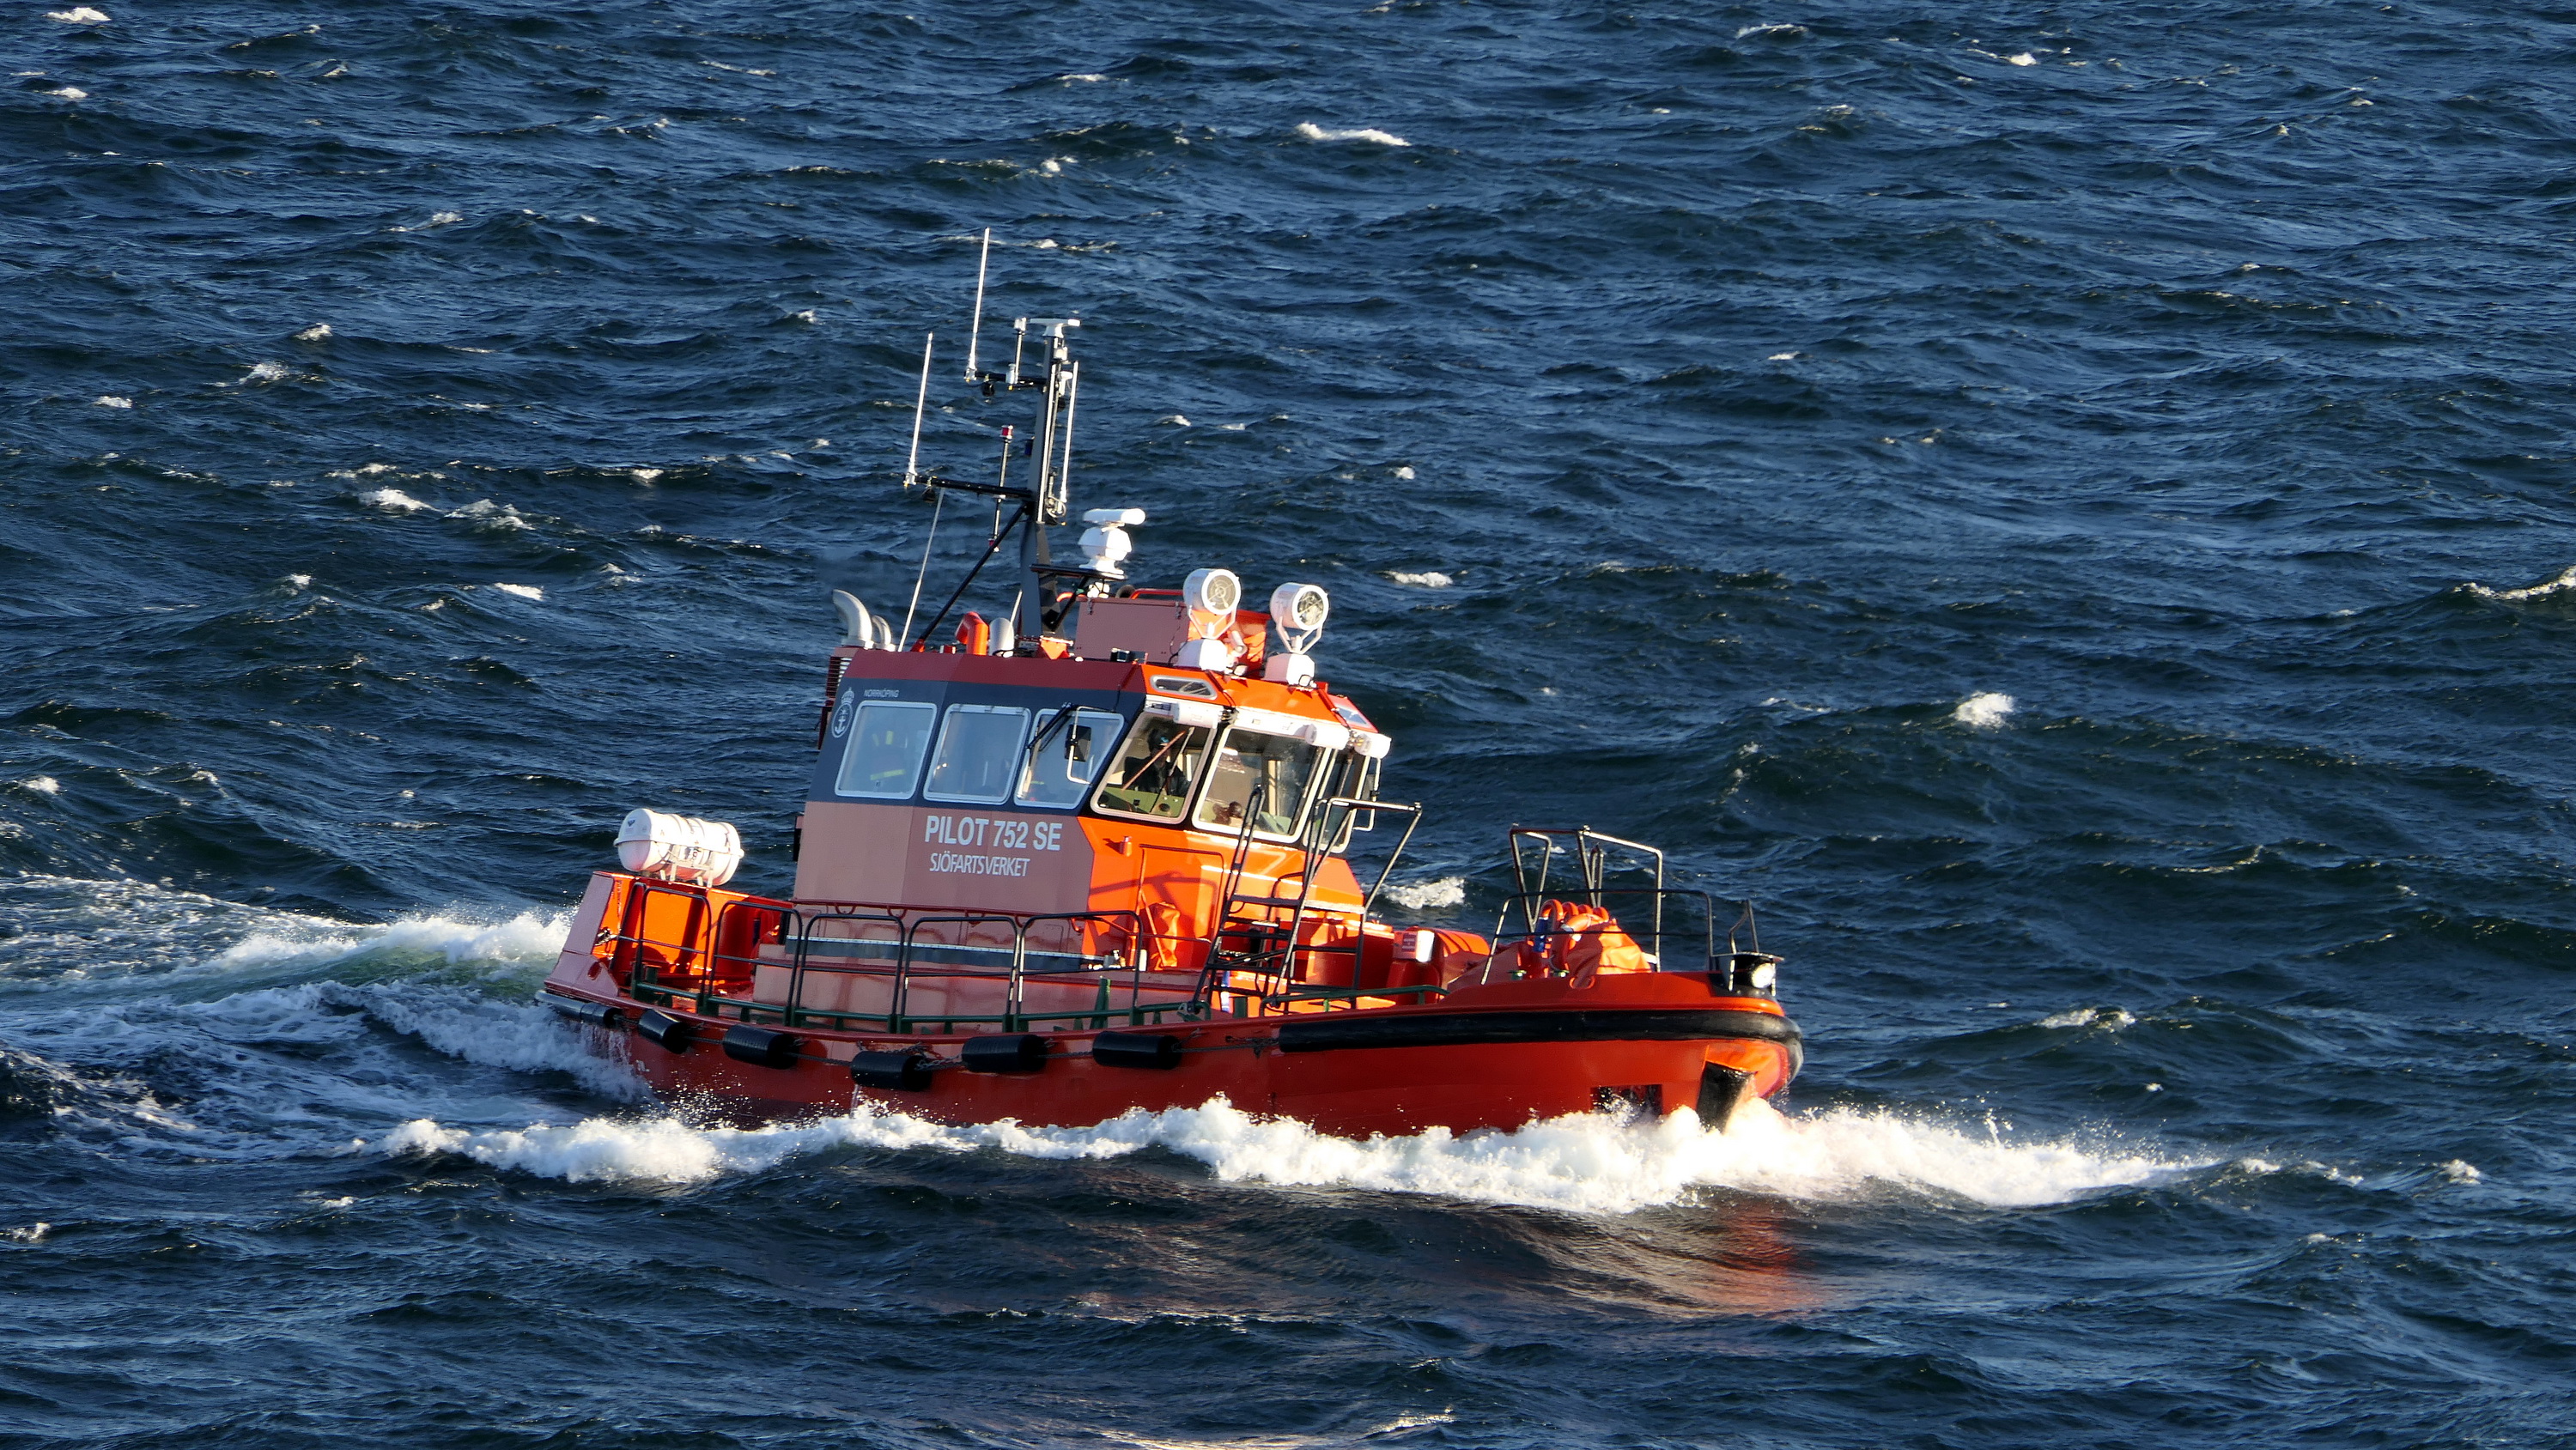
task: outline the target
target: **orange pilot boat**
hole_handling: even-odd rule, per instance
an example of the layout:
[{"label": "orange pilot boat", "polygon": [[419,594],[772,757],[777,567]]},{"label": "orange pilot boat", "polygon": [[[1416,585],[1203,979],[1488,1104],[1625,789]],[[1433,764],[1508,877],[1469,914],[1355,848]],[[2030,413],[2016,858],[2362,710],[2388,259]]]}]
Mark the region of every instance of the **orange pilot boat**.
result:
[{"label": "orange pilot boat", "polygon": [[[826,662],[819,750],[798,824],[793,896],[780,900],[723,889],[742,858],[732,826],[644,810],[629,815],[619,841],[622,869],[594,875],[541,997],[667,1097],[708,1101],[739,1116],[782,1118],[879,1106],[941,1121],[1071,1126],[1222,1098],[1340,1135],[1502,1127],[1579,1111],[1694,1112],[1711,1127],[1788,1084],[1801,1064],[1800,1034],[1776,1002],[1776,958],[1737,938],[1751,914],[1667,884],[1659,851],[1585,829],[1511,829],[1514,890],[1490,932],[1389,925],[1375,907],[1421,811],[1378,795],[1391,740],[1315,674],[1311,653],[1330,608],[1320,587],[1286,583],[1253,611],[1229,571],[1197,569],[1180,589],[1135,587],[1124,574],[1140,509],[1090,510],[1075,564],[1051,561],[1047,529],[1066,521],[1077,369],[1062,320],[1021,319],[1009,368],[965,373],[984,394],[1036,394],[1028,480],[980,482],[946,479],[917,468],[931,356],[927,340],[906,485],[994,498],[996,527],[976,568],[918,633],[836,593],[844,637]],[[1020,556],[1011,609],[940,632],[980,571],[1016,536]],[[1347,852],[1370,831],[1397,838],[1364,886]]]}]

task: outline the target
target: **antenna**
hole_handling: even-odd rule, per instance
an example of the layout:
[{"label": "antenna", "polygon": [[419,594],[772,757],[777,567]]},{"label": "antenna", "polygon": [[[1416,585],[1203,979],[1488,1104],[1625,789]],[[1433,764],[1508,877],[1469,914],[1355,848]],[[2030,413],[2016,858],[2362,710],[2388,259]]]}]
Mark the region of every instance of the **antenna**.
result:
[{"label": "antenna", "polygon": [[903,481],[906,488],[913,486],[918,478],[917,466],[919,445],[926,402],[926,393],[931,369],[932,349],[935,333],[926,333],[910,448]]},{"label": "antenna", "polygon": [[1069,504],[1069,479],[1073,447],[1073,426],[1078,387],[1080,362],[1074,361],[1068,364],[1064,393],[1063,435],[1060,458],[1046,504],[1051,521],[1061,522],[1065,518]]},{"label": "antenna", "polygon": [[983,232],[973,315],[970,331],[970,348],[965,367],[965,380],[971,383],[978,380],[978,344],[980,336],[980,324],[992,230],[988,227]]}]

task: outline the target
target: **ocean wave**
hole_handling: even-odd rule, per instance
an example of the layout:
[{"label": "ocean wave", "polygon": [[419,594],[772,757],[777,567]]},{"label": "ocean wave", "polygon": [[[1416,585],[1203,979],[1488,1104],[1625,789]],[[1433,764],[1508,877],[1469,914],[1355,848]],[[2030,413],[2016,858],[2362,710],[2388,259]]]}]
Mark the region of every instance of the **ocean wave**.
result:
[{"label": "ocean wave", "polygon": [[499,1168],[572,1181],[631,1181],[692,1184],[771,1169],[804,1155],[836,1149],[992,1151],[1039,1159],[1105,1159],[1156,1147],[1198,1161],[1222,1182],[1361,1189],[1610,1214],[1681,1203],[1703,1189],[1727,1189],[1804,1200],[1844,1200],[1893,1190],[1941,1196],[1993,1207],[2040,1207],[2115,1188],[2151,1185],[2208,1164],[2070,1140],[2016,1142],[1995,1127],[1969,1128],[1881,1111],[1833,1110],[1810,1116],[1785,1116],[1766,1104],[1747,1105],[1725,1133],[1708,1131],[1688,1112],[1644,1123],[1588,1114],[1537,1122],[1513,1131],[1449,1132],[1357,1141],[1324,1135],[1293,1119],[1257,1117],[1219,1098],[1199,1107],[1129,1113],[1088,1128],[1028,1128],[1011,1121],[950,1127],[901,1113],[863,1109],[838,1118],[759,1128],[700,1128],[670,1116],[636,1120],[601,1117],[514,1129],[449,1128],[427,1118],[405,1124],[372,1145],[388,1155],[447,1153]]}]

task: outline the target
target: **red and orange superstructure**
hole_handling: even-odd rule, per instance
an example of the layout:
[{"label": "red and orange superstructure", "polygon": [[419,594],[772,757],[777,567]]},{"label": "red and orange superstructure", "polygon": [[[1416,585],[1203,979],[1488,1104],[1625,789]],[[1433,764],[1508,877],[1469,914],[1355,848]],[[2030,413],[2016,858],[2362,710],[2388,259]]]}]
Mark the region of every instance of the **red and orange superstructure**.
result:
[{"label": "red and orange superstructure", "polygon": [[[1751,915],[1667,883],[1660,852],[1586,829],[1511,828],[1512,890],[1488,931],[1389,924],[1376,908],[1421,812],[1379,792],[1391,742],[1354,701],[1317,678],[1312,653],[1330,608],[1320,587],[1285,583],[1252,610],[1230,571],[1197,569],[1177,588],[1138,587],[1124,570],[1142,510],[1090,510],[1075,562],[1052,561],[1048,528],[1065,523],[1078,372],[1061,319],[1020,319],[1010,366],[965,374],[986,395],[1037,394],[1024,483],[1010,482],[1010,430],[994,482],[950,480],[917,468],[931,357],[927,340],[907,485],[993,499],[994,528],[968,577],[918,632],[837,592],[842,641],[828,655],[816,759],[797,826],[794,889],[777,899],[725,889],[742,854],[731,826],[640,810],[626,819],[619,870],[593,876],[542,996],[661,1093],[767,1119],[844,1112],[866,1103],[941,1121],[1073,1126],[1216,1099],[1344,1135],[1503,1127],[1576,1112],[1695,1112],[1711,1126],[1787,1085],[1800,1066],[1800,1035],[1776,1002],[1778,959],[1739,939]],[[1017,539],[1009,606],[948,619],[983,570]]]}]

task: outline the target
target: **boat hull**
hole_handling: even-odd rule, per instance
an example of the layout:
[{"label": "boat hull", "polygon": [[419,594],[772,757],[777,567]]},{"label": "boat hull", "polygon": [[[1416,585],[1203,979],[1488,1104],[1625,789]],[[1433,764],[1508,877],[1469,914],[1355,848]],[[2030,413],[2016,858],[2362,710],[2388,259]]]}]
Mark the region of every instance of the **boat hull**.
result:
[{"label": "boat hull", "polygon": [[[1649,973],[1602,977],[1582,988],[1560,980],[1469,988],[1428,1006],[1205,1020],[1110,1033],[1111,1051],[1097,1058],[1098,1032],[1045,1032],[1033,1070],[987,1071],[968,1065],[967,1036],[799,1032],[782,1067],[730,1056],[721,1041],[733,1022],[672,1011],[691,1026],[677,1051],[631,1028],[647,1008],[630,1000],[590,998],[630,1028],[594,1027],[596,1045],[626,1061],[665,1098],[712,1105],[736,1119],[787,1119],[845,1112],[862,1103],[954,1125],[1010,1119],[1029,1126],[1088,1126],[1126,1113],[1198,1106],[1219,1097],[1246,1111],[1291,1117],[1338,1137],[1517,1127],[1533,1119],[1609,1109],[1668,1114],[1688,1109],[1718,1127],[1741,1103],[1785,1088],[1801,1065],[1798,1029],[1766,998],[1722,995],[1705,973]],[[850,1062],[857,1053],[916,1054],[924,1063],[916,1086],[866,1086],[854,1081]],[[1134,1066],[1139,1046],[1173,1038],[1168,1066]]]}]

